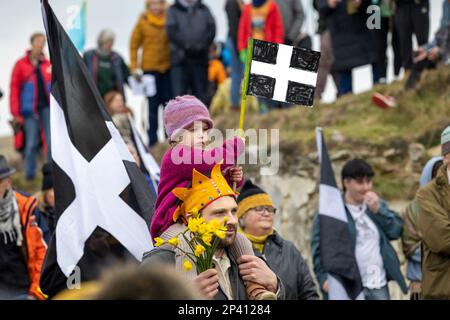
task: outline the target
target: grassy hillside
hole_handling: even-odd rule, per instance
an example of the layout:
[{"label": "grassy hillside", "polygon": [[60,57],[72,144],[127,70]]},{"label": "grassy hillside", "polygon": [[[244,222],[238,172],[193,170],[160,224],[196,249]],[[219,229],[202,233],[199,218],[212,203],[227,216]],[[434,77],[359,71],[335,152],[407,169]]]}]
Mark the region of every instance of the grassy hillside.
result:
[{"label": "grassy hillside", "polygon": [[[327,137],[334,131],[339,131],[345,138],[345,146],[366,145],[375,146],[384,148],[398,145],[399,142],[419,142],[429,148],[438,144],[441,131],[450,123],[450,67],[425,72],[416,90],[408,92],[403,92],[403,82],[398,82],[388,85],[375,87],[374,90],[384,94],[395,96],[399,103],[397,109],[383,110],[374,106],[371,101],[372,91],[361,94],[342,97],[334,103],[325,105],[321,104],[315,105],[313,109],[295,108],[273,111],[265,115],[247,115],[245,121],[245,128],[280,128],[281,143],[288,143],[297,142],[301,145],[311,146],[314,141],[314,127],[322,126]],[[238,123],[239,115],[234,113],[215,118],[217,127],[223,128],[234,128]]]},{"label": "grassy hillside", "polygon": [[[396,158],[392,157],[392,167],[388,158],[388,164],[372,162],[377,171],[376,186],[387,199],[399,199],[412,198],[417,188],[417,176],[410,180],[403,168],[408,154],[408,144],[419,141],[429,151],[428,156],[439,151],[440,135],[443,129],[450,124],[450,67],[425,72],[416,89],[408,92],[403,91],[403,82],[397,82],[389,85],[377,86],[370,92],[342,97],[334,103],[325,105],[319,104],[310,109],[300,107],[273,111],[265,115],[248,114],[245,120],[245,128],[280,128],[280,150],[286,154],[307,154],[315,151],[315,126],[323,127],[328,146],[331,152],[342,150],[365,150],[360,154],[382,154],[389,149],[401,150]],[[398,108],[386,110],[379,109],[372,104],[371,97],[373,91],[394,96],[398,101]],[[216,125],[222,129],[237,127],[239,115],[230,114],[215,118]],[[337,134],[344,139],[331,139],[331,136]]]},{"label": "grassy hillside", "polygon": [[[374,91],[395,96],[400,104],[395,109],[383,110],[374,106],[371,101],[371,92],[343,97],[331,104],[319,104],[310,110],[302,107],[271,111],[267,115],[247,114],[245,120],[245,129],[252,128],[280,129],[280,149],[287,160],[292,153],[295,162],[295,155],[306,155],[315,151],[315,126],[323,127],[328,146],[331,152],[342,150],[356,150],[375,151],[380,154],[387,150],[394,148],[402,151],[391,168],[383,164],[373,163],[377,170],[378,175],[376,185],[387,199],[397,199],[412,198],[417,187],[417,180],[406,179],[403,167],[409,143],[420,142],[429,150],[439,144],[440,133],[450,122],[450,67],[425,72],[419,85],[414,91],[403,92],[403,83],[399,82],[374,88]],[[239,114],[235,111],[228,114],[220,115],[214,119],[217,127],[221,129],[236,128],[239,122]],[[25,183],[22,173],[15,175],[15,185],[29,192],[34,192],[40,185],[39,179],[33,183]],[[160,160],[168,145],[164,142],[152,150],[156,159]],[[12,154],[10,138],[2,139],[0,148],[2,153]],[[330,139],[334,134],[338,134],[344,139]]]}]

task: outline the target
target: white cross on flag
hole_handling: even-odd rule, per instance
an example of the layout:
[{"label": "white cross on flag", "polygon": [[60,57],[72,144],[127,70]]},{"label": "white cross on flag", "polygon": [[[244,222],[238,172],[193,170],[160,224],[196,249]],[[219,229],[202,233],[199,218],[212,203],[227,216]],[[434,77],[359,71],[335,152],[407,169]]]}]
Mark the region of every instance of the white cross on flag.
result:
[{"label": "white cross on flag", "polygon": [[81,282],[92,280],[97,277],[107,260],[133,257],[140,262],[144,253],[152,249],[149,227],[153,210],[154,198],[142,174],[107,112],[103,101],[80,56],[46,0],[42,0],[42,13],[47,34],[52,67],[51,106],[51,143],[55,199],[55,209],[58,219],[55,232],[49,245],[41,276],[41,287],[43,292],[51,296],[66,288],[68,278],[79,270]]},{"label": "white cross on flag", "polygon": [[253,40],[253,50],[251,50],[251,64],[249,70],[249,77],[248,81],[247,94],[288,103],[307,106],[312,106],[317,78],[320,58],[320,52],[307,49],[259,40]]}]

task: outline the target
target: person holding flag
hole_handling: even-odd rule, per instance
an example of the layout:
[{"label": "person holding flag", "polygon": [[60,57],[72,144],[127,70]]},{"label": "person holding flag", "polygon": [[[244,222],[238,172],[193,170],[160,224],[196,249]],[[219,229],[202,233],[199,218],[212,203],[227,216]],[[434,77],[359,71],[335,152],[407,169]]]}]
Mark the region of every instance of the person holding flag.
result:
[{"label": "person holding flag", "polygon": [[[253,253],[250,242],[243,236],[237,233],[238,225],[237,213],[238,207],[236,200],[237,193],[230,186],[221,172],[221,164],[216,164],[207,176],[194,169],[191,172],[191,186],[187,188],[178,187],[173,189],[173,193],[181,200],[178,209],[180,219],[160,235],[164,243],[145,254],[142,265],[146,266],[164,262],[168,265],[175,265],[174,271],[181,273],[185,279],[192,283],[203,297],[218,300],[244,300],[248,299],[269,300],[285,298],[285,285],[261,258],[256,257]],[[185,259],[183,251],[189,247],[188,243],[180,238],[178,243],[174,248],[165,241],[176,237],[187,228],[186,223],[197,209],[199,216],[207,222],[214,220],[224,221],[227,230],[224,237],[220,239],[213,255],[214,267],[201,272],[199,274],[191,272],[196,270],[189,261]],[[236,248],[239,236],[247,242],[250,248],[249,253],[244,252],[240,254]],[[249,288],[254,288],[253,294],[259,292],[259,296],[252,296]],[[184,264],[188,261],[188,269]]]},{"label": "person holding flag", "polygon": [[[396,253],[389,241],[399,239],[402,233],[403,223],[402,218],[389,208],[388,204],[373,191],[372,181],[374,174],[372,167],[362,159],[354,159],[347,162],[342,169],[342,181],[344,192],[342,197],[336,186],[329,159],[322,139],[321,170],[321,182],[319,200],[319,212],[316,216],[313,223],[311,242],[314,270],[322,291],[331,299],[348,299],[385,300],[390,299],[387,282],[394,279],[399,285],[403,293],[407,293],[407,287],[400,269],[400,264]],[[346,254],[340,254],[343,249]],[[323,169],[327,164],[328,170]]]},{"label": "person holding flag", "polygon": [[[162,158],[160,187],[155,206],[155,214],[151,226],[152,238],[157,237],[167,231],[179,220],[183,219],[182,209],[176,196],[172,190],[177,187],[185,187],[190,183],[193,169],[205,174],[209,173],[217,163],[223,162],[222,174],[228,178],[227,182],[230,184],[235,183],[238,188],[243,182],[243,169],[236,165],[238,157],[245,151],[245,139],[237,137],[225,141],[221,147],[207,149],[207,130],[211,129],[213,124],[206,106],[199,100],[192,96],[185,95],[169,101],[164,111],[164,123],[171,147]],[[253,255],[253,251],[250,243],[244,236],[239,234],[231,249],[238,258],[241,254]],[[248,282],[246,289],[250,299],[276,299],[275,295],[261,287]],[[188,278],[196,275],[196,269],[189,274],[185,274]],[[200,204],[206,206],[209,201]]]}]

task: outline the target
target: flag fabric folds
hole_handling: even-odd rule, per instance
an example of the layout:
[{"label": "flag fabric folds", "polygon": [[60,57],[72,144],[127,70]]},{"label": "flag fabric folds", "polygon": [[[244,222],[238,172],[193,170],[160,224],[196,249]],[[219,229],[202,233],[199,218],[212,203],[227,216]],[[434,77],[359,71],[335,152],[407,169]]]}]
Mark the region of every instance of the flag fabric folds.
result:
[{"label": "flag fabric folds", "polygon": [[55,209],[58,219],[55,232],[50,242],[41,277],[41,287],[43,292],[51,296],[66,288],[69,277],[78,275],[81,282],[91,280],[98,276],[102,266],[115,259],[129,258],[140,261],[144,252],[152,249],[149,227],[153,212],[154,196],[106,110],[104,103],[78,52],[56,17],[47,0],[42,0],[42,13],[47,36],[52,67],[51,104],[51,116],[52,156],[55,199]]},{"label": "flag fabric folds", "polygon": [[150,178],[151,188],[156,198],[158,190],[157,186],[160,180],[160,168],[153,156],[148,150],[144,144],[142,138],[136,128],[133,121],[129,115],[129,121],[132,132],[132,139],[135,146],[142,165],[141,166],[141,170]]},{"label": "flag fabric folds", "polygon": [[324,268],[328,274],[328,296],[330,300],[334,300],[363,299],[363,290],[362,283],[348,226],[348,221],[344,201],[341,193],[337,186],[327,149],[321,128],[316,128],[316,139],[320,165],[319,208],[320,259]]}]

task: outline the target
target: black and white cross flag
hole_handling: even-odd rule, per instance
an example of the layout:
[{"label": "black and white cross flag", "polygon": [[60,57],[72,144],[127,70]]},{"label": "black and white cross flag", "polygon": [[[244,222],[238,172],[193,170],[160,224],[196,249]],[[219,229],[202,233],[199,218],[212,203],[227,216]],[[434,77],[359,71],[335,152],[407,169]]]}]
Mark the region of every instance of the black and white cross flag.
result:
[{"label": "black and white cross flag", "polygon": [[247,90],[247,95],[253,95],[273,100],[312,107],[320,58],[320,52],[307,49],[259,40],[253,40],[253,47],[252,51]]},{"label": "black and white cross flag", "polygon": [[152,249],[149,227],[153,211],[154,198],[145,180],[106,110],[104,103],[81,58],[54,13],[47,0],[41,0],[43,19],[47,35],[52,66],[51,103],[51,143],[55,199],[55,209],[58,219],[55,232],[49,245],[41,276],[41,288],[44,293],[53,295],[66,287],[67,279],[78,270],[81,282],[91,280],[97,273],[92,271],[108,253],[98,249],[99,241],[94,245],[90,242],[99,234],[108,234],[107,247],[120,248],[138,261],[142,259],[143,253]]},{"label": "black and white cross flag", "polygon": [[362,283],[360,274],[356,260],[354,248],[352,244],[344,202],[342,195],[337,186],[331,163],[321,128],[316,128],[316,139],[320,165],[319,208],[320,259],[323,267],[328,274],[328,296],[330,300],[364,299]]},{"label": "black and white cross flag", "polygon": [[152,191],[153,191],[156,197],[158,191],[157,187],[160,179],[160,168],[153,156],[148,150],[144,144],[142,139],[134,124],[134,121],[129,114],[128,119],[132,132],[132,139],[141,162],[141,170],[146,174],[147,174],[151,182],[152,187]]}]

